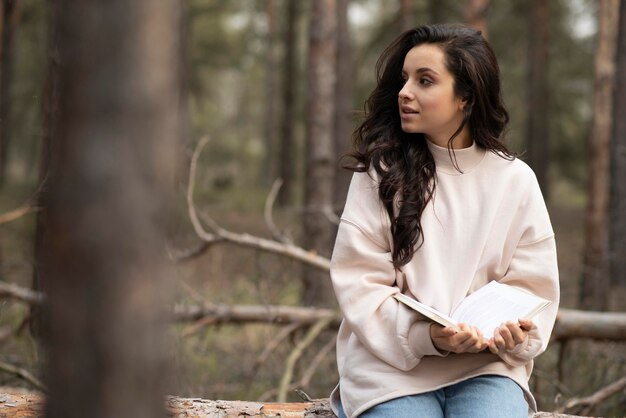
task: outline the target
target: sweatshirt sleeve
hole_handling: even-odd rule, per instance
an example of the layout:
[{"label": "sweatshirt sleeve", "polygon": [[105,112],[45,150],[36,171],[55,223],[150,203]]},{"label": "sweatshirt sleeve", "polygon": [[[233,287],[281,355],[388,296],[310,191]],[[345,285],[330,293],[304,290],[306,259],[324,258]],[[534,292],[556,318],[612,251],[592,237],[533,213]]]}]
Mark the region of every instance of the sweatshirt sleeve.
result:
[{"label": "sweatshirt sleeve", "polygon": [[338,302],[348,326],[358,339],[371,353],[394,367],[405,371],[414,368],[424,355],[443,355],[433,346],[429,331],[430,323],[418,320],[418,314],[402,305],[391,296],[400,291],[395,284],[396,273],[392,264],[389,223],[387,215],[378,197],[376,184],[367,173],[357,173],[353,177],[345,208],[341,220],[331,261],[331,278]]},{"label": "sweatshirt sleeve", "polygon": [[522,202],[517,213],[518,227],[513,235],[518,243],[514,250],[507,270],[500,282],[521,288],[543,298],[550,300],[551,304],[532,319],[535,325],[529,332],[526,340],[510,350],[499,355],[507,363],[513,366],[524,365],[546,350],[556,318],[560,298],[559,289],[559,277],[557,261],[555,240],[547,209],[534,174],[526,197]]}]

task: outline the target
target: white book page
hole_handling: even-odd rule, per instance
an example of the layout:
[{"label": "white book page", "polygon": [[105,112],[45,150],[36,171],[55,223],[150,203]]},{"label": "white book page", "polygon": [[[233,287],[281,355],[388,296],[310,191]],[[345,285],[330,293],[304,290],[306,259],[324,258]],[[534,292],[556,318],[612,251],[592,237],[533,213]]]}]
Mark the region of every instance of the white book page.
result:
[{"label": "white book page", "polygon": [[464,323],[475,326],[482,332],[485,338],[491,338],[496,328],[506,321],[516,321],[521,318],[529,318],[551,302],[511,286],[492,281],[465,298],[453,312],[452,318],[459,323]]},{"label": "white book page", "polygon": [[398,293],[393,295],[395,299],[403,303],[427,318],[438,323],[443,326],[456,326],[457,324],[453,319],[446,315],[429,306],[424,304],[401,293]]}]

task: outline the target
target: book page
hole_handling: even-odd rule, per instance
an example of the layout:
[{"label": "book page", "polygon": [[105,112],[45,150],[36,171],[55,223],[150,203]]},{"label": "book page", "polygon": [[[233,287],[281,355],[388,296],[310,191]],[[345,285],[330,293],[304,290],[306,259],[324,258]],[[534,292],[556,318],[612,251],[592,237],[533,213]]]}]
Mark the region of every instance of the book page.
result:
[{"label": "book page", "polygon": [[426,318],[438,323],[443,326],[451,326],[453,327],[457,325],[453,319],[431,307],[421,303],[416,300],[405,295],[401,293],[399,293],[392,295],[395,299],[403,303],[419,313]]},{"label": "book page", "polygon": [[496,328],[506,321],[517,321],[521,318],[530,318],[551,302],[511,286],[492,281],[470,295],[462,301],[452,314],[452,318],[459,323],[464,323],[475,326],[480,329],[485,338],[491,338]]}]

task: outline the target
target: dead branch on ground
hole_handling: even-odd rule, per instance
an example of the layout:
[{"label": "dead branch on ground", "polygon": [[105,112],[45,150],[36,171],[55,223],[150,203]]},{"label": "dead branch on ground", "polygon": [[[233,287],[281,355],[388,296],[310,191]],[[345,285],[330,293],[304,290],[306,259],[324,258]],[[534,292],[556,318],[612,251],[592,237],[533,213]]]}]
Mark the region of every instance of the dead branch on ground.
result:
[{"label": "dead branch on ground", "polygon": [[173,310],[173,319],[178,322],[195,321],[204,317],[215,318],[215,324],[234,323],[264,323],[287,324],[298,323],[304,325],[312,325],[321,319],[332,318],[331,327],[338,327],[341,321],[340,313],[330,309],[292,306],[266,305],[222,305],[212,304],[199,306],[176,305]]},{"label": "dead branch on ground", "polygon": [[[168,418],[184,418],[192,416],[198,418],[228,417],[269,418],[289,417],[294,418],[336,418],[329,406],[328,399],[320,399],[309,402],[289,403],[266,403],[256,402],[211,400],[191,398],[168,397],[165,401]],[[37,394],[3,394],[0,398],[0,415],[4,418],[16,418],[20,417],[43,418],[45,397]],[[535,413],[534,418],[576,418],[571,415],[543,412]]]},{"label": "dead branch on ground", "polygon": [[577,407],[582,414],[589,414],[592,410],[595,407],[610,397],[626,388],[626,377],[622,377],[622,378],[597,391],[590,396],[579,398],[573,398],[565,402],[564,405],[557,409],[556,412],[561,413],[568,411],[574,411]]},{"label": "dead branch on ground", "polygon": [[20,207],[11,211],[4,213],[0,215],[0,224],[8,223],[17,219],[27,214],[38,211],[40,209],[32,206],[29,202]]},{"label": "dead branch on ground", "polygon": [[0,370],[16,376],[24,380],[29,383],[37,389],[41,391],[45,392],[45,387],[43,383],[28,371],[24,369],[8,363],[0,362]]},{"label": "dead branch on ground", "polygon": [[[317,255],[314,251],[309,251],[297,246],[259,237],[244,233],[235,233],[227,230],[219,226],[211,217],[204,213],[197,214],[193,199],[193,192],[195,185],[195,176],[198,158],[202,149],[208,142],[208,136],[200,141],[193,154],[190,165],[189,183],[187,193],[187,200],[189,216],[194,229],[197,235],[203,240],[209,242],[215,242],[217,238],[243,246],[249,247],[285,256],[292,258],[319,269],[328,272],[330,269],[330,259]],[[200,221],[200,218],[210,226],[212,233],[205,230]]]},{"label": "dead branch on ground", "polygon": [[558,313],[552,337],[553,340],[566,340],[574,338],[588,338],[600,340],[606,339],[607,340],[622,341],[626,340],[626,313],[622,312],[599,312],[565,309],[560,309]]},{"label": "dead branch on ground", "polygon": [[33,305],[39,305],[43,302],[44,298],[43,293],[35,291],[31,289],[19,286],[8,282],[0,281],[0,298],[4,297],[8,297]]},{"label": "dead branch on ground", "polygon": [[307,333],[292,351],[287,360],[284,373],[282,377],[279,385],[277,398],[278,402],[286,402],[287,394],[289,385],[291,382],[294,368],[298,360],[302,355],[305,349],[313,343],[321,333],[325,329],[329,326],[332,321],[333,317],[329,317],[321,319],[309,329]]},{"label": "dead branch on ground", "polygon": [[[300,388],[304,388],[308,386],[314,374],[321,363],[331,351],[335,348],[336,342],[336,336],[333,336],[316,355],[312,360],[310,364],[303,374],[301,379],[289,385],[288,390],[292,391]],[[274,388],[267,391],[259,397],[259,401],[263,402],[278,395],[278,389]]]},{"label": "dead branch on ground", "polygon": [[252,370],[256,372],[260,366],[260,365],[264,363],[267,359],[284,340],[295,331],[303,325],[300,323],[296,322],[289,325],[284,328],[273,338],[268,343],[263,351],[256,360],[252,368]]}]

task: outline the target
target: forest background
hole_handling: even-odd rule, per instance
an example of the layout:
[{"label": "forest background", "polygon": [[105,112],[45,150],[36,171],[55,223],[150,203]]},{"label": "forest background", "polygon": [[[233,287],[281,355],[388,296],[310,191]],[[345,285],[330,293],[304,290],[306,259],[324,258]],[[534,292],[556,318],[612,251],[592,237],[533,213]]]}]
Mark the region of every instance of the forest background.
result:
[{"label": "forest background", "polygon": [[[95,349],[103,336],[123,346],[114,326],[138,316],[156,300],[175,306],[176,321],[169,329],[162,356],[168,358],[167,391],[176,395],[217,399],[299,399],[289,389],[300,388],[313,397],[327,397],[337,380],[334,352],[336,305],[325,266],[351,174],[340,168],[340,157],[350,148],[351,132],[362,117],[363,103],[375,84],[374,65],[383,48],[402,31],[422,23],[466,23],[481,29],[492,44],[501,66],[505,102],[512,117],[506,143],[535,169],[548,205],[557,238],[563,308],[623,312],[626,289],[624,205],[626,195],[620,182],[625,170],[623,107],[624,62],[624,1],[558,0],[310,0],[186,0],[171,6],[177,21],[171,34],[178,42],[171,53],[177,57],[175,94],[153,98],[168,99],[178,121],[170,132],[171,176],[176,179],[176,192],[132,205],[166,205],[168,210],[155,216],[166,237],[169,262],[164,279],[108,294],[106,273],[93,274],[84,263],[72,271],[75,261],[108,258],[121,265],[126,258],[125,245],[139,213],[120,223],[100,213],[97,224],[73,223],[72,203],[106,193],[109,185],[65,180],[49,171],[72,161],[68,155],[80,155],[86,173],[97,172],[106,159],[122,159],[123,145],[101,145],[99,158],[56,139],[67,126],[80,120],[82,101],[89,104],[90,90],[74,103],[74,121],[60,116],[55,80],[83,82],[84,67],[72,68],[64,59],[71,38],[61,29],[70,25],[59,13],[61,1],[3,0],[0,86],[0,214],[4,214],[0,227],[0,352],[1,386],[43,390],[61,370],[46,360],[60,350],[79,357],[82,350]],[[555,341],[538,361],[531,384],[543,410],[557,410],[567,399],[584,396],[625,379],[626,349],[623,330],[619,338],[567,338]],[[27,291],[52,293],[50,299],[67,305],[60,327],[69,329],[88,311],[128,304],[128,310],[100,318],[102,329],[83,324],[83,332],[41,341],[40,294]],[[57,250],[72,240],[58,237],[84,228],[81,245],[111,235],[100,257]],[[593,413],[618,416],[626,411],[625,385],[594,407]],[[126,294],[150,288],[162,284],[162,299],[126,299]],[[112,13],[82,18],[83,27],[106,28]],[[106,61],[95,46],[82,49],[84,63]],[[129,125],[142,122],[141,111],[127,115]],[[64,278],[80,272],[82,279],[53,280],[62,270]],[[195,167],[193,189],[187,190],[191,162]],[[141,144],[148,157],[153,144],[147,138]],[[63,195],[47,191],[65,183]],[[66,222],[47,225],[57,215]],[[123,72],[112,81],[123,86]],[[72,305],[74,297],[82,298],[82,305]],[[71,293],[86,283],[87,291]],[[190,211],[190,196],[198,212]]]}]

